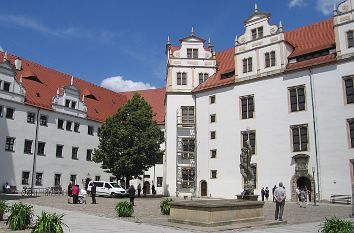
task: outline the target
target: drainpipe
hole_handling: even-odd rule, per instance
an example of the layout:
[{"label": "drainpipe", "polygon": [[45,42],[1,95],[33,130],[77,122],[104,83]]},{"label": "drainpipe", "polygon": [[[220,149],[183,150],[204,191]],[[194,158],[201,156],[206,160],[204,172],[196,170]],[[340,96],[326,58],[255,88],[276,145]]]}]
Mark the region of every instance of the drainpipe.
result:
[{"label": "drainpipe", "polygon": [[[34,186],[35,175],[36,171],[36,162],[37,152],[38,136],[39,126],[39,122],[40,116],[39,118],[40,108],[37,108],[37,114],[36,125],[35,142],[33,157],[33,161],[32,174],[31,186],[31,190],[33,190]],[[33,191],[32,192],[33,194]]]},{"label": "drainpipe", "polygon": [[195,185],[193,196],[196,197],[197,197],[198,191],[197,186],[198,188],[198,178],[197,161],[197,150],[198,146],[197,139],[197,123],[196,119],[197,114],[196,101],[196,95],[194,94],[192,94],[192,96],[194,100],[194,128],[195,146],[194,156],[195,162]]},{"label": "drainpipe", "polygon": [[[310,82],[311,96],[312,114],[313,127],[314,133],[314,139],[315,151],[316,167],[317,185],[318,196],[320,199],[320,189],[319,170],[319,160],[317,140],[317,131],[316,118],[314,102],[314,90],[313,83],[312,70],[313,69],[309,68],[309,76]],[[316,194],[315,192],[314,198],[316,198]],[[314,179],[316,178],[314,177],[313,177]]]}]

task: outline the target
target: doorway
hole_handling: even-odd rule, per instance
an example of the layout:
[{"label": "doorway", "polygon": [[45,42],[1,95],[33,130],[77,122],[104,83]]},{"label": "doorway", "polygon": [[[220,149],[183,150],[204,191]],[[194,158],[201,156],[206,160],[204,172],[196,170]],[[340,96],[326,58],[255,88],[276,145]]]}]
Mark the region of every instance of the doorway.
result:
[{"label": "doorway", "polygon": [[207,183],[204,179],[202,182],[201,180],[201,195],[202,197],[206,197],[207,195]]},{"label": "doorway", "polygon": [[149,194],[150,194],[150,185],[149,181],[145,181],[143,187],[143,193],[144,195]]}]

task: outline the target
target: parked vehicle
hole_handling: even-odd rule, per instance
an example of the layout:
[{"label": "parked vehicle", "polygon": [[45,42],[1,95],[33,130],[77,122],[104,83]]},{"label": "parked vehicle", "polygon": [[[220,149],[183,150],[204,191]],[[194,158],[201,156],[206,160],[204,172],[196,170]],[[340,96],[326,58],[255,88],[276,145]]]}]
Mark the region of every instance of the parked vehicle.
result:
[{"label": "parked vehicle", "polygon": [[100,181],[90,181],[88,185],[87,191],[89,195],[91,192],[91,188],[93,183],[95,183],[96,187],[96,195],[99,196],[103,196],[120,197],[124,197],[128,196],[128,194],[125,189],[120,186],[116,183],[112,182]]}]

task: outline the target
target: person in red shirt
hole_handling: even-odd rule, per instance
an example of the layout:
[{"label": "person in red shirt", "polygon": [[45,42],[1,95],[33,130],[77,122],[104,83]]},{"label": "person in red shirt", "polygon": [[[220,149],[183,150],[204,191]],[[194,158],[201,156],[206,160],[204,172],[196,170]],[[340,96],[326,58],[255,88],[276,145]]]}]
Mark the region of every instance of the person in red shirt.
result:
[{"label": "person in red shirt", "polygon": [[79,188],[79,186],[78,185],[74,185],[72,189],[73,203],[73,204],[77,204],[78,202]]}]

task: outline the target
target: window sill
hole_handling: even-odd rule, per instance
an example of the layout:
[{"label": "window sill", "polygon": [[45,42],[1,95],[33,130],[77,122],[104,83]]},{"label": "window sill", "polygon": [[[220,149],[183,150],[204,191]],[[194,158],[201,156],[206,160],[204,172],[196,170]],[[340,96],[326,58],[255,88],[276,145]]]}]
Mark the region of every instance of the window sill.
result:
[{"label": "window sill", "polygon": [[39,124],[41,125],[39,126],[48,127],[47,123],[46,125]]},{"label": "window sill", "polygon": [[31,124],[35,124],[35,122],[28,122],[27,120],[27,123]]},{"label": "window sill", "polygon": [[77,158],[72,158],[72,160],[80,160]]},{"label": "window sill", "polygon": [[33,155],[33,153],[31,152],[24,152],[24,154],[29,155]]},{"label": "window sill", "polygon": [[56,156],[56,158],[65,158],[62,156]]},{"label": "window sill", "polygon": [[6,152],[16,152],[13,150],[7,150],[5,149]]},{"label": "window sill", "polygon": [[36,154],[39,156],[47,156],[44,154]]}]

